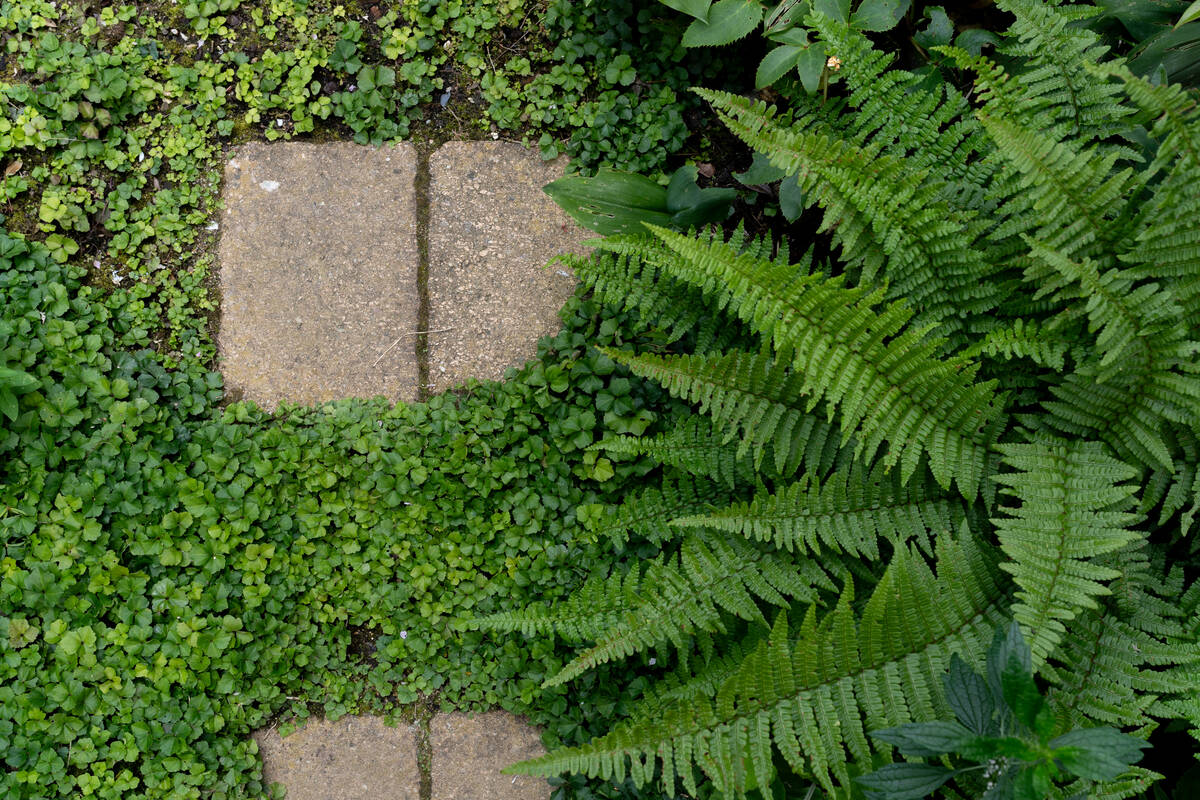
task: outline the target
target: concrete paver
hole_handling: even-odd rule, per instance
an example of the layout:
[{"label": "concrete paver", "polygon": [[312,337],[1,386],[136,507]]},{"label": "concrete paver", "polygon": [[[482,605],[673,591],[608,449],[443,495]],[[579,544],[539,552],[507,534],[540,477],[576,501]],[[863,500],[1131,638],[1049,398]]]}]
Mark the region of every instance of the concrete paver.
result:
[{"label": "concrete paver", "polygon": [[545,268],[552,256],[565,251],[581,252],[580,242],[596,235],[577,227],[544,193],[541,187],[562,175],[562,162],[543,163],[536,151],[508,142],[447,142],[430,158],[429,292],[429,376],[433,391],[445,390],[470,378],[501,378],[507,367],[521,364],[536,354],[537,339],[560,330],[557,312],[576,287],[574,277],[559,265]]},{"label": "concrete paver", "polygon": [[347,716],[333,722],[311,718],[303,728],[282,739],[274,729],[258,731],[254,735],[264,762],[264,778],[268,783],[279,782],[285,786],[287,800],[419,800],[420,778],[417,756],[416,726],[387,727],[379,717],[363,716]]},{"label": "concrete paver", "polygon": [[414,348],[419,302],[417,287],[418,256],[415,196],[416,152],[409,143],[377,149],[352,144],[252,143],[239,148],[226,167],[219,253],[222,308],[218,339],[222,372],[230,389],[270,410],[283,401],[307,405],[338,398],[383,395],[393,400],[415,400],[418,372]]},{"label": "concrete paver", "polygon": [[553,791],[543,778],[503,775],[500,770],[513,763],[545,754],[538,731],[508,712],[495,711],[484,714],[470,715],[455,713],[438,715],[430,722],[430,741],[432,753],[432,800],[546,800]]}]

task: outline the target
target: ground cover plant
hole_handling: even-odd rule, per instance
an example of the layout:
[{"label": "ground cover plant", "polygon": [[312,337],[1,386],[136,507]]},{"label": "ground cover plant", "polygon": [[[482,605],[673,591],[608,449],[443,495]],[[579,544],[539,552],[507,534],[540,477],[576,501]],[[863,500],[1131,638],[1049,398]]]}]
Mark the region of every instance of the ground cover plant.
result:
[{"label": "ground cover plant", "polygon": [[347,138],[369,143],[419,133],[422,147],[451,136],[530,135],[587,128],[575,142],[544,139],[546,154],[573,153],[581,170],[607,164],[655,171],[688,132],[681,115],[699,102],[682,91],[714,60],[678,56],[679,24],[631,4],[554,3],[531,13],[515,2],[344,4],[290,0],[99,6],[19,0],[0,2],[0,216],[0,764],[0,792],[6,797],[239,797],[266,794],[248,731],[270,719],[366,710],[409,715],[431,707],[509,707],[545,724],[552,742],[579,742],[606,714],[619,713],[637,691],[610,679],[547,701],[536,686],[566,658],[553,644],[494,643],[466,626],[468,616],[563,591],[583,578],[580,566],[610,555],[578,530],[578,513],[638,478],[647,466],[615,463],[585,448],[603,436],[649,430],[682,407],[596,350],[594,344],[632,345],[624,316],[580,297],[567,306],[565,331],[511,380],[408,406],[352,401],[267,415],[249,405],[227,402],[213,360],[211,278],[219,169],[226,147],[250,138]]},{"label": "ground cover plant", "polygon": [[[663,435],[616,437],[593,446],[612,458],[652,456],[662,464],[661,483],[588,515],[595,534],[656,554],[602,569],[569,599],[481,618],[481,628],[577,641],[577,657],[544,685],[556,688],[605,665],[649,654],[672,668],[607,735],[514,767],[528,774],[580,773],[692,796],[952,798],[1130,797],[1160,778],[1116,728],[1143,739],[1169,723],[1196,731],[1198,666],[1195,524],[1200,502],[1197,449],[1200,415],[1200,232],[1194,212],[1200,180],[1200,104],[1194,93],[1136,76],[1082,24],[1095,10],[1036,0],[998,2],[1015,20],[994,53],[940,46],[941,79],[898,69],[831,3],[804,20],[836,62],[844,98],[797,95],[782,109],[729,92],[701,90],[731,130],[797,185],[827,245],[792,254],[778,242],[718,231],[693,236],[659,226],[603,240],[598,258],[569,260],[597,296],[641,315],[646,324],[689,339],[679,347],[609,355],[698,409]],[[992,690],[963,688],[1009,621],[1008,653],[988,660]],[[897,746],[917,763],[892,768]]]}]

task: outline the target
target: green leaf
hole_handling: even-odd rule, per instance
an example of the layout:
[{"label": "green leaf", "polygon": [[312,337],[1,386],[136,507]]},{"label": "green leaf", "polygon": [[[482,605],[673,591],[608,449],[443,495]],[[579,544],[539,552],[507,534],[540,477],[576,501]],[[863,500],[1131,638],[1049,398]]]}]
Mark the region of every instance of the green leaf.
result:
[{"label": "green leaf", "polygon": [[944,682],[947,701],[959,722],[975,733],[982,736],[990,733],[996,708],[996,701],[987,684],[979,674],[970,668],[956,652],[951,658],[950,666]]},{"label": "green leaf", "polygon": [[671,219],[671,227],[683,230],[723,220],[727,217],[736,198],[736,190],[711,188],[702,190],[697,184],[698,170],[694,165],[685,165],[677,170],[673,175],[667,190],[667,209],[674,214]]},{"label": "green leaf", "polygon": [[24,392],[32,390],[39,385],[39,380],[34,376],[19,370],[4,367],[0,367],[0,387],[4,387],[16,392]]},{"label": "green leaf", "polygon": [[914,36],[914,42],[925,49],[935,46],[946,46],[952,43],[954,32],[954,26],[942,6],[935,6],[926,9],[925,13],[929,20],[928,26],[923,30],[916,32]]},{"label": "green leaf", "polygon": [[763,10],[754,0],[719,0],[710,9],[706,20],[697,19],[691,23],[684,33],[682,40],[684,47],[717,46],[728,44],[742,38],[755,29],[762,18]]},{"label": "green leaf", "polygon": [[848,22],[851,0],[815,0],[814,5],[814,11],[841,22]]},{"label": "green leaf", "polygon": [[1073,730],[1052,740],[1048,745],[1055,750],[1054,757],[1067,770],[1080,777],[1098,781],[1113,780],[1142,758],[1142,749],[1148,747],[1148,742],[1123,733],[1111,727],[1100,727]]},{"label": "green leaf", "polygon": [[852,16],[852,25],[860,30],[878,32],[890,30],[896,26],[903,17],[911,3],[911,0],[864,0]]},{"label": "green leaf", "polygon": [[807,48],[790,45],[781,45],[768,52],[760,64],[756,72],[755,85],[757,90],[771,85],[799,63],[800,56],[804,53]]},{"label": "green leaf", "polygon": [[820,85],[820,80],[826,65],[826,51],[824,43],[814,43],[805,50],[797,60],[797,70],[802,84],[807,92],[811,94],[817,91]]},{"label": "green leaf", "polygon": [[545,186],[543,190],[570,216],[584,227],[604,235],[644,232],[642,222],[665,226],[672,224],[671,215],[667,206],[667,190],[643,176],[615,171],[602,171],[594,177],[571,176],[557,180]]},{"label": "green leaf", "polygon": [[779,196],[781,212],[789,222],[794,222],[799,218],[804,209],[804,197],[803,190],[796,178],[786,178],[781,184]]},{"label": "green leaf", "polygon": [[1174,28],[1178,28],[1184,25],[1200,18],[1200,0],[1196,0],[1184,11]]},{"label": "green leaf", "polygon": [[768,184],[781,179],[786,175],[785,171],[770,164],[769,158],[764,154],[755,152],[751,166],[745,171],[741,173],[733,173],[733,177],[741,183],[748,186]]},{"label": "green leaf", "polygon": [[871,800],[919,800],[934,791],[955,775],[955,771],[941,766],[922,764],[896,763],[890,764],[871,774],[858,778],[857,782],[868,790],[866,796]]},{"label": "green leaf", "polygon": [[897,747],[902,754],[912,757],[933,757],[956,751],[963,745],[975,738],[971,730],[956,722],[935,721],[924,723],[911,723],[869,732],[871,736],[887,742]]},{"label": "green leaf", "polygon": [[764,23],[764,33],[769,36],[787,29],[799,23],[811,10],[810,0],[783,0],[767,17]]},{"label": "green leaf", "polygon": [[689,15],[701,21],[706,20],[708,15],[712,0],[660,0],[664,5]]}]

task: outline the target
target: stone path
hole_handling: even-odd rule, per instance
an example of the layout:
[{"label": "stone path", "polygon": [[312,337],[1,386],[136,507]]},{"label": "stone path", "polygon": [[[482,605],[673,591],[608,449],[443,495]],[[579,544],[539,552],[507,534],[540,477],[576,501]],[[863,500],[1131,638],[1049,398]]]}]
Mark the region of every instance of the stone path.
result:
[{"label": "stone path", "polygon": [[536,153],[508,142],[450,142],[425,158],[409,143],[378,149],[349,144],[246,144],[227,162],[219,253],[222,314],[217,338],[221,368],[232,394],[273,410],[281,402],[312,404],[337,398],[384,396],[392,400],[417,400],[472,378],[495,378],[536,354],[536,339],[558,330],[557,310],[574,289],[574,278],[560,268],[545,269],[549,259],[593,235],[575,227],[540,189],[561,174],[562,164],[544,164]]},{"label": "stone path", "polygon": [[[546,800],[552,792],[548,783],[540,778],[502,775],[504,766],[545,753],[537,731],[505,711],[479,715],[443,714],[435,716],[426,726],[410,725],[387,726],[377,717],[344,717],[335,722],[314,719],[284,739],[273,728],[254,734],[264,762],[264,779],[269,783],[279,782],[287,789],[287,800]],[[419,758],[422,742],[428,746],[428,760]]]},{"label": "stone path", "polygon": [[[221,368],[232,398],[252,400],[270,411],[283,402],[307,405],[345,397],[383,396],[393,401],[419,400],[472,378],[491,379],[536,355],[537,338],[558,331],[557,312],[576,285],[569,272],[545,265],[556,253],[575,249],[592,233],[576,228],[540,189],[562,174],[562,164],[544,164],[535,152],[506,142],[450,142],[426,157],[409,143],[378,149],[348,144],[247,144],[226,163],[219,252],[221,305],[218,345]],[[284,740],[272,729],[256,733],[267,779],[285,785],[289,800],[545,800],[552,790],[544,780],[501,775],[503,766],[543,753],[538,732],[507,713],[438,715],[427,724],[388,727],[375,717],[349,717],[333,722],[314,720]]]}]

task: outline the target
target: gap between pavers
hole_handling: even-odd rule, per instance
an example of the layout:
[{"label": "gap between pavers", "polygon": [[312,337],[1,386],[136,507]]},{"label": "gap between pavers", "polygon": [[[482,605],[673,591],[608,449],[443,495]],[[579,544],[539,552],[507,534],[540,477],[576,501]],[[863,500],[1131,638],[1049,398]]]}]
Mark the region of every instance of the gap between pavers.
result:
[{"label": "gap between pavers", "polygon": [[[418,730],[416,725],[385,726],[379,717],[347,716],[333,722],[315,719],[283,739],[274,728],[255,733],[264,763],[264,781],[284,784],[288,800],[420,800],[421,776],[417,752]],[[438,714],[429,721],[430,775],[431,800],[547,800],[553,790],[543,778],[504,775],[500,770],[513,763],[545,754],[538,731],[508,712],[495,711],[483,714]]]}]

